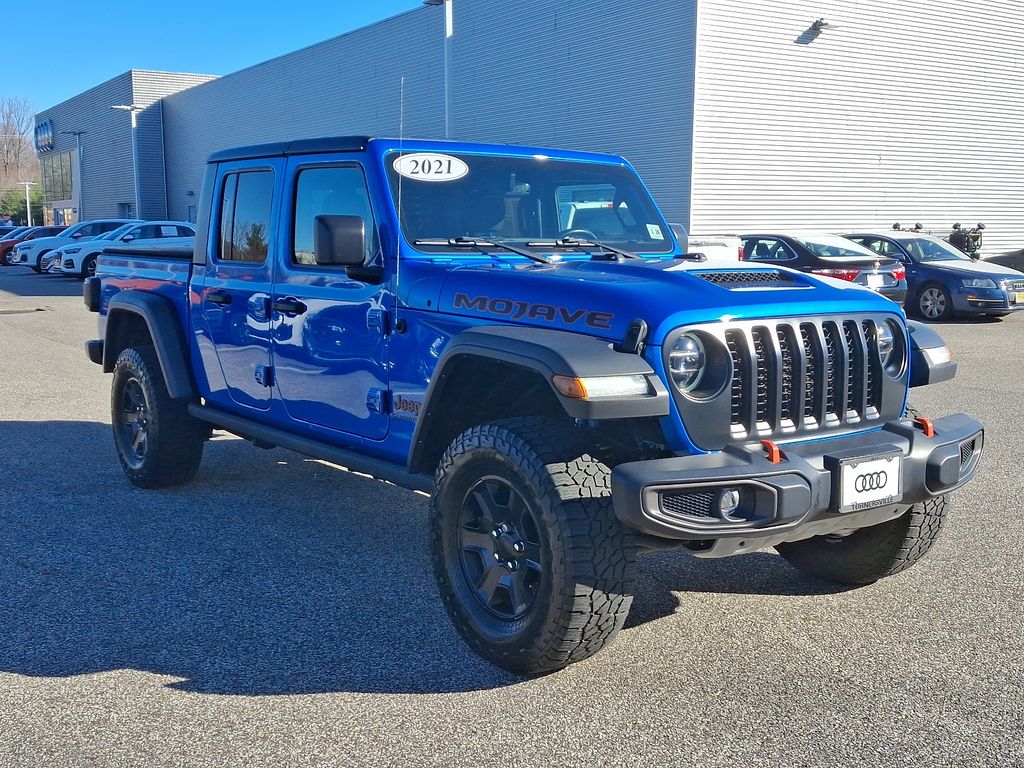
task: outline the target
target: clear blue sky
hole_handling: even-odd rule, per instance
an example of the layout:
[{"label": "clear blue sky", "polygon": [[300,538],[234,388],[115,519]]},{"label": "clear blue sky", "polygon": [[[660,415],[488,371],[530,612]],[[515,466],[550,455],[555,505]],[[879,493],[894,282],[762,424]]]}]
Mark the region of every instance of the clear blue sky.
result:
[{"label": "clear blue sky", "polygon": [[5,4],[4,56],[8,75],[0,88],[0,95],[26,98],[39,112],[129,69],[148,69],[216,74],[225,74],[422,6],[421,0],[285,0],[277,2],[262,0],[176,0],[172,2],[110,2],[106,0],[54,0],[31,7],[29,19],[18,4]]}]

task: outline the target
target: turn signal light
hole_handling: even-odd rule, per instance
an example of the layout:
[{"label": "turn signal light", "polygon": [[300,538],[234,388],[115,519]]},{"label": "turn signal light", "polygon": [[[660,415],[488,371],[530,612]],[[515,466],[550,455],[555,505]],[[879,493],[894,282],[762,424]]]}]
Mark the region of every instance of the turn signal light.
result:
[{"label": "turn signal light", "polygon": [[562,375],[555,375],[552,380],[555,387],[562,395],[575,399],[589,399],[607,397],[645,396],[650,394],[650,389],[645,375],[636,375],[624,375],[589,377],[574,377]]},{"label": "turn signal light", "polygon": [[824,269],[811,270],[813,273],[848,281],[852,281],[856,279],[860,273],[860,270],[855,268],[828,268]]}]

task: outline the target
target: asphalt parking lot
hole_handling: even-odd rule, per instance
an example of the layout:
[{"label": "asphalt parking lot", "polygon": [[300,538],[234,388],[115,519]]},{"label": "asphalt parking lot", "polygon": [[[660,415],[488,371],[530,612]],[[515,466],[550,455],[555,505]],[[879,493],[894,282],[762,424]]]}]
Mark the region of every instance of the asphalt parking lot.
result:
[{"label": "asphalt parking lot", "polygon": [[436,597],[428,561],[425,499],[278,449],[264,451],[223,435],[208,445],[199,477],[184,489],[157,492],[134,489],[122,476],[109,433],[109,379],[85,358],[81,343],[94,335],[95,319],[82,305],[79,282],[5,267],[0,270],[0,745],[0,765],[202,766],[359,765],[744,765],[857,766],[1018,765],[1024,763],[1024,545],[1024,386],[1024,313],[999,322],[945,324],[941,329],[961,366],[957,380],[914,395],[915,405],[929,416],[967,410],[987,423],[986,455],[977,481],[958,493],[944,537],[926,560],[902,576],[848,591],[799,575],[771,551],[706,563],[673,551],[645,557],[632,618],[616,643],[597,657],[548,677],[524,681],[488,665],[463,647]]}]

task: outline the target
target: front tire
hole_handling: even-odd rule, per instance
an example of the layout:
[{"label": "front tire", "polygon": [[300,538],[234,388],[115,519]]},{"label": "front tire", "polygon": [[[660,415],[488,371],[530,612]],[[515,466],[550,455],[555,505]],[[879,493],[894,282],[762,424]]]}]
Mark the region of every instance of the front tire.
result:
[{"label": "front tire", "polygon": [[98,256],[96,255],[90,255],[84,260],[81,271],[78,276],[80,280],[84,280],[87,278],[95,275]]},{"label": "front tire", "polygon": [[950,320],[954,313],[950,293],[943,287],[936,284],[924,285],[917,297],[916,306],[919,315],[927,320],[935,322]]},{"label": "front tire", "polygon": [[926,554],[937,539],[945,522],[949,496],[945,494],[916,504],[897,519],[858,530],[845,536],[829,535],[781,544],[776,547],[779,554],[798,570],[831,582],[850,585],[863,585],[897,574],[911,567]]},{"label": "front tire", "polygon": [[548,673],[592,656],[613,640],[625,621],[632,603],[632,582],[635,554],[628,535],[615,516],[611,504],[610,471],[576,430],[535,418],[517,418],[468,429],[453,441],[439,464],[431,507],[431,532],[435,575],[448,615],[465,641],[479,656],[510,671],[528,675]]},{"label": "front tire", "polygon": [[114,369],[111,406],[115,446],[124,471],[131,483],[143,488],[158,488],[182,484],[193,478],[198,469],[205,440],[210,431],[204,423],[190,416],[185,402],[172,399],[168,393],[155,351],[151,346],[124,349],[117,358]]}]

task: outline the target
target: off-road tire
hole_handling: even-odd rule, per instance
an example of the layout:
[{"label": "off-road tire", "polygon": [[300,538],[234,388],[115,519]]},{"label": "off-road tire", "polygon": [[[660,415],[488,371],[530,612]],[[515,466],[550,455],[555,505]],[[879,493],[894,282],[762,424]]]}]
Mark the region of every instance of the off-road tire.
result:
[{"label": "off-road tire", "polygon": [[846,536],[820,536],[800,541],[781,544],[776,547],[780,555],[799,570],[822,579],[840,584],[857,585],[869,584],[885,577],[897,574],[911,567],[927,553],[939,536],[947,515],[949,495],[945,494],[914,505],[897,519],[858,530]]},{"label": "off-road tire", "polygon": [[[155,350],[150,346],[125,348],[119,355],[114,366],[111,405],[115,448],[124,471],[131,483],[143,488],[158,488],[182,484],[193,478],[200,464],[204,443],[209,434],[208,426],[188,414],[186,402],[173,399],[169,396]],[[126,432],[128,386],[143,397],[147,426],[145,449],[141,457],[132,453]]]},{"label": "off-road tire", "polygon": [[[632,603],[633,571],[636,554],[628,533],[614,515],[611,502],[610,469],[579,431],[538,418],[517,418],[474,427],[460,434],[445,452],[436,473],[436,489],[431,501],[431,534],[434,571],[443,602],[454,625],[472,650],[490,662],[518,674],[533,675],[548,673],[592,656],[612,641],[625,622]],[[537,522],[543,566],[530,608],[523,617],[511,621],[492,616],[479,600],[460,559],[464,546],[459,531],[468,493],[485,476],[508,482],[526,504]]]}]

